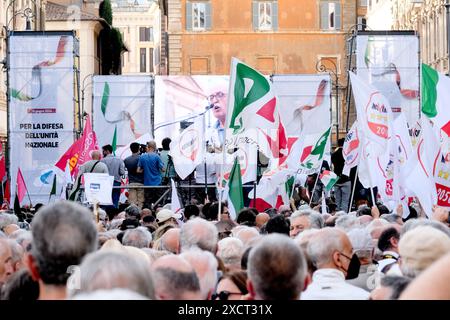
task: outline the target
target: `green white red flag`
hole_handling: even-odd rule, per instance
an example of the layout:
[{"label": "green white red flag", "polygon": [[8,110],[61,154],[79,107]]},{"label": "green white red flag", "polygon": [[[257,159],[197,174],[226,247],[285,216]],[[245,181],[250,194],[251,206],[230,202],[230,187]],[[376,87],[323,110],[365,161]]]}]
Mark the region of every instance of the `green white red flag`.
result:
[{"label": "green white red flag", "polygon": [[324,170],[320,175],[320,179],[321,181],[324,185],[327,192],[329,192],[339,179],[337,175],[333,172],[328,170]]},{"label": "green white red flag", "polygon": [[234,164],[232,169],[230,175],[226,188],[228,196],[228,207],[231,219],[235,220],[240,210],[244,208],[243,185],[242,187],[241,171],[239,161],[235,158]]},{"label": "green white red flag", "polygon": [[233,145],[236,146],[245,141],[245,143],[254,143],[258,144],[260,151],[270,158],[280,158],[287,155],[287,139],[284,126],[281,120],[276,97],[271,83],[264,75],[235,58],[232,58],[230,78],[230,87],[227,116],[227,141]]}]

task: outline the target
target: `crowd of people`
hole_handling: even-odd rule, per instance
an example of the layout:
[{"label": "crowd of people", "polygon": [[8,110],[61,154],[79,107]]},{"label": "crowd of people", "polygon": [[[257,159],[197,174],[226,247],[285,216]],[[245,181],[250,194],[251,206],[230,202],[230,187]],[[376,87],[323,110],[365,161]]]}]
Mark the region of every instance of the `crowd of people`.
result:
[{"label": "crowd of people", "polygon": [[219,218],[219,203],[187,204],[179,214],[172,211],[169,204],[152,209],[131,204],[124,209],[87,207],[75,202],[62,200],[26,213],[22,222],[11,211],[0,212],[0,283],[1,299],[11,300],[62,299],[110,299],[208,300],[302,300],[349,299],[353,300],[410,299],[450,299],[450,231],[447,210],[436,206],[432,217],[428,218],[421,212],[403,219],[400,212],[384,213],[381,206],[361,206],[350,212],[332,210],[327,214],[299,202],[260,212],[253,208],[243,208],[234,220],[229,216],[226,202],[222,204]]}]

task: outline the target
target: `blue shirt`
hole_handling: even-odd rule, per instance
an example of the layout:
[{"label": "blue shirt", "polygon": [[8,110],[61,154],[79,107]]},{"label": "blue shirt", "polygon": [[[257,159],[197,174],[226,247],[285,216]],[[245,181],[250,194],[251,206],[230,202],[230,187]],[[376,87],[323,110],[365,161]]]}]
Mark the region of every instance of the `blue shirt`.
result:
[{"label": "blue shirt", "polygon": [[217,129],[219,138],[221,145],[223,145],[225,136],[225,131],[224,127],[222,127],[220,122],[218,119],[214,126],[215,129]]},{"label": "blue shirt", "polygon": [[161,170],[164,166],[162,161],[158,154],[153,152],[151,153],[146,153],[140,156],[138,164],[138,167],[142,168],[144,172],[144,186],[153,186],[161,184]]}]

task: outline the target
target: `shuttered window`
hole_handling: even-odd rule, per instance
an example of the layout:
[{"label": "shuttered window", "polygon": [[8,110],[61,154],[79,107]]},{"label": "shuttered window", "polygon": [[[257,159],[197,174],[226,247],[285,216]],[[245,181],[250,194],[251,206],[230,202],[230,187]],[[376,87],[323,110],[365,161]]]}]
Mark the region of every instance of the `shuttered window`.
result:
[{"label": "shuttered window", "polygon": [[253,20],[253,29],[261,31],[276,31],[278,28],[278,1],[262,1],[256,0],[252,2]]},{"label": "shuttered window", "polygon": [[201,1],[195,2],[186,2],[186,30],[191,31],[200,31],[211,30],[212,25],[211,12],[211,3],[208,1]]},{"label": "shuttered window", "polygon": [[342,30],[341,19],[341,3],[338,1],[320,1],[320,28],[323,30]]}]

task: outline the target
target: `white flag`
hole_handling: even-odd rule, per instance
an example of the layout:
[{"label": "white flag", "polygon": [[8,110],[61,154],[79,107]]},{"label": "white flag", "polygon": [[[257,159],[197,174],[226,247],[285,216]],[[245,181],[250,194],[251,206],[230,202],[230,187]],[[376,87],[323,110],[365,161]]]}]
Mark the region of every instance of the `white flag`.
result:
[{"label": "white flag", "polygon": [[172,158],[175,170],[182,180],[184,179],[193,172],[196,167],[203,161],[205,149],[205,145],[204,138],[205,134],[203,117],[200,116],[195,118],[194,123],[187,128],[174,140],[170,143],[170,154]]},{"label": "white flag", "polygon": [[371,144],[370,147],[371,156],[376,156],[385,153],[387,149],[389,139],[392,135],[392,126],[389,125],[392,120],[392,112],[388,100],[374,87],[366,83],[357,76],[353,72],[349,72],[351,80],[352,88],[357,112],[358,126],[364,134],[366,141]]},{"label": "white flag", "polygon": [[429,121],[426,117],[421,117],[421,135],[417,147],[416,159],[414,168],[405,181],[407,190],[407,194],[413,194],[418,198],[423,209],[429,218],[432,213],[432,206],[437,203],[437,194],[433,174],[434,176],[436,162],[439,160],[440,150],[439,144]]},{"label": "white flag", "polygon": [[181,204],[178,196],[176,187],[175,183],[173,179],[171,179],[171,203],[170,208],[174,213],[178,213],[181,209]]},{"label": "white flag", "polygon": [[343,147],[342,153],[345,161],[345,166],[349,168],[349,169],[354,167],[359,164],[359,159],[360,149],[361,143],[359,138],[358,127],[357,121],[355,121],[345,137],[345,141]]}]

